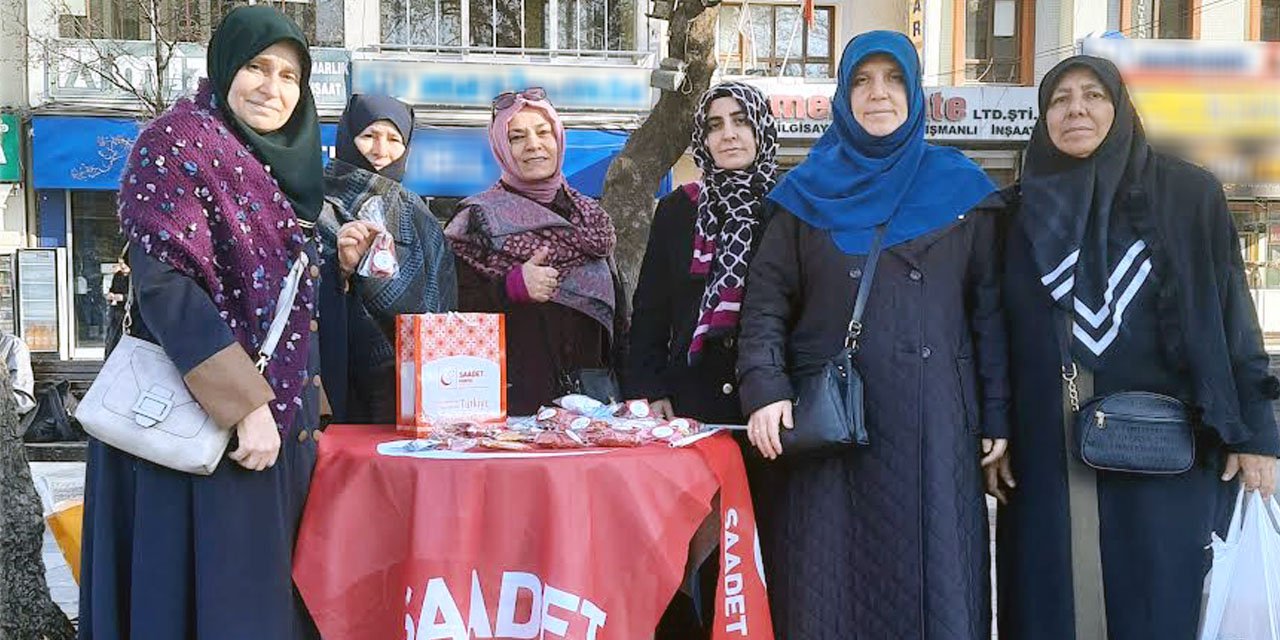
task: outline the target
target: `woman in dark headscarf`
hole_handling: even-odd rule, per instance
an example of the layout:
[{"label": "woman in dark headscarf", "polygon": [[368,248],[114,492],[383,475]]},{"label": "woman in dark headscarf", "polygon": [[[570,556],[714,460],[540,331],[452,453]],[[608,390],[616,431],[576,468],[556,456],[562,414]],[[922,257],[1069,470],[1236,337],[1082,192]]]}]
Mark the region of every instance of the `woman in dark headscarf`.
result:
[{"label": "woman in dark headscarf", "polygon": [[320,134],[308,81],[311,65],[305,37],[294,23],[271,7],[256,6],[231,10],[218,28],[208,50],[209,75],[194,97],[182,99],[143,130],[131,152],[120,187],[120,218],[129,248],[134,294],[132,334],[161,346],[183,375],[191,394],[220,427],[235,430],[227,457],[211,476],[188,475],[127,454],[95,440],[89,442],[80,605],[80,638],[100,640],[131,638],[314,638],[314,629],[291,580],[291,554],[314,463],[322,403],[314,317],[317,267],[305,270],[275,356],[257,367],[254,360],[262,345],[288,272],[305,255],[314,266],[318,259],[311,236],[322,202]]},{"label": "woman in dark headscarf", "polygon": [[611,261],[617,237],[610,217],[598,203],[568,185],[562,173],[565,149],[564,125],[542,89],[532,88],[495,97],[489,135],[491,149],[502,169],[502,179],[485,192],[463,200],[445,232],[458,259],[459,311],[505,313],[507,342],[520,348],[508,351],[508,404],[511,414],[533,414],[541,405],[574,388],[569,380],[585,369],[600,370],[619,366],[615,345],[623,344],[627,317],[624,298]]},{"label": "woman in dark headscarf", "polygon": [[[395,378],[394,324],[396,315],[452,311],[456,305],[456,279],[453,254],[446,244],[442,229],[421,198],[401,185],[414,129],[412,108],[388,96],[353,95],[339,123],[335,158],[325,170],[325,204],[319,223],[327,269],[321,293],[323,370],[336,421],[354,423],[392,423],[395,415]],[[361,277],[341,265],[357,265],[366,254],[380,229],[386,229],[393,235],[399,269],[394,277]]]},{"label": "woman in dark headscarf", "polygon": [[[791,640],[810,638],[983,639],[990,638],[987,525],[981,470],[981,439],[1006,436],[1006,363],[995,248],[993,186],[980,169],[955,150],[926,145],[924,102],[917,51],[903,34],[879,31],[856,36],[842,54],[832,124],[804,163],[788,174],[768,197],[781,207],[768,226],[750,269],[741,322],[738,365],[743,410],[750,415],[748,436],[771,464],[761,537],[776,635]],[[869,268],[866,260],[880,228],[884,250],[876,264],[855,362],[863,377],[869,445],[824,456],[793,459],[779,441],[780,428],[806,429],[792,422],[793,387],[789,376],[830,358],[844,348],[856,293]],[[1004,441],[984,443],[996,456]]]},{"label": "woman in dark headscarf", "polygon": [[[1078,55],[1059,64],[1045,76],[1040,88],[1040,119],[1033,132],[1021,181],[1021,198],[1006,232],[1005,302],[1009,320],[1014,398],[1013,447],[987,483],[1007,504],[1000,509],[998,541],[1000,635],[1023,639],[1179,640],[1196,637],[1211,531],[1229,517],[1239,475],[1246,487],[1271,494],[1280,442],[1271,408],[1277,390],[1245,280],[1238,240],[1220,183],[1207,172],[1150,149],[1119,73],[1108,60]],[[1080,402],[1119,391],[1153,392],[1183,400],[1200,415],[1195,465],[1183,474],[1158,476],[1092,469],[1080,461],[1077,445],[1067,446],[1064,418],[1064,357],[1076,365],[1079,387],[1091,378],[1093,394],[1080,387]]]}]

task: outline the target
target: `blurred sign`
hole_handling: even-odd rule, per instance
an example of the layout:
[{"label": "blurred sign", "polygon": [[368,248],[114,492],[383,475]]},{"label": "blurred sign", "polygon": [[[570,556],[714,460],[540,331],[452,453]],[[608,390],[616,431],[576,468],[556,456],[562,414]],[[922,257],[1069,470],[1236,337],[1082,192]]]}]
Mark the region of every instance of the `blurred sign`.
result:
[{"label": "blurred sign", "polygon": [[389,60],[356,60],[352,64],[352,92],[390,95],[413,104],[452,107],[470,107],[488,110],[494,97],[502,92],[534,87],[544,87],[552,103],[559,109],[598,111],[648,111],[652,104],[648,67],[622,66],[586,66],[582,63],[549,65]]},{"label": "blurred sign", "polygon": [[[144,122],[129,119],[53,116],[37,116],[33,121],[33,180],[35,189],[116,190],[133,144]],[[442,197],[461,197],[475,194],[492,185],[500,175],[500,170],[489,149],[487,129],[482,128],[432,128],[417,130],[412,138],[404,184],[413,191],[423,195]],[[620,131],[569,129],[566,133],[565,175],[571,185],[596,198],[602,193],[604,176],[610,162],[626,143],[629,134]],[[321,124],[321,142],[326,162],[335,156],[336,124]]]},{"label": "blurred sign", "polygon": [[1228,197],[1280,197],[1280,43],[1165,40],[1135,40],[1120,38],[1089,38],[1081,41],[1081,52],[1111,59],[1121,72],[1150,139],[1211,170],[1223,183]]},{"label": "blurred sign", "polygon": [[[94,40],[90,41],[65,40],[55,43],[47,61],[48,96],[54,100],[99,104],[137,101],[138,95],[153,95],[156,90],[157,67],[153,42],[142,41]],[[310,84],[318,106],[342,109],[346,103],[350,54],[344,49],[311,48],[312,72]],[[205,46],[185,43],[176,45],[172,58],[164,65],[165,98],[171,100],[195,92],[200,79],[206,76],[207,64]],[[104,72],[111,67],[115,72]]]},{"label": "blurred sign", "polygon": [[0,114],[0,182],[16,182],[21,181],[21,158],[20,154],[21,124],[18,116],[10,114]]},{"label": "blurred sign", "polygon": [[[925,87],[927,139],[936,141],[1019,142],[1028,140],[1037,118],[1037,93],[1034,87],[967,87]],[[836,84],[795,83],[772,80],[746,80],[768,94],[781,138],[816,138],[821,136],[831,124],[832,115],[831,97],[835,94]]]},{"label": "blurred sign", "polygon": [[59,350],[58,278],[58,254],[56,249],[19,249],[17,253],[17,281],[19,316],[19,335],[26,343],[32,352],[55,352]]}]

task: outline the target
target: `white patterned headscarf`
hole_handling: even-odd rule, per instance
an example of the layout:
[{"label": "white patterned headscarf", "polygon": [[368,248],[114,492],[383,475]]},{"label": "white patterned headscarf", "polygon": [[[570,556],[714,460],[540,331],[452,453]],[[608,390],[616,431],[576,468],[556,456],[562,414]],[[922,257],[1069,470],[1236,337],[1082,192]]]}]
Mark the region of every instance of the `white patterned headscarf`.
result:
[{"label": "white patterned headscarf", "polygon": [[[696,362],[708,338],[735,334],[737,329],[739,314],[755,237],[763,222],[759,209],[764,197],[776,183],[777,128],[768,100],[758,88],[738,82],[726,82],[711,88],[702,97],[694,118],[692,146],[696,163],[703,173],[698,205],[691,274],[706,276],[707,282],[701,302],[699,316],[689,350],[689,363]],[[753,164],[742,170],[723,170],[717,167],[707,144],[709,111],[712,101],[723,97],[732,97],[738,102],[755,136],[757,155]]]}]

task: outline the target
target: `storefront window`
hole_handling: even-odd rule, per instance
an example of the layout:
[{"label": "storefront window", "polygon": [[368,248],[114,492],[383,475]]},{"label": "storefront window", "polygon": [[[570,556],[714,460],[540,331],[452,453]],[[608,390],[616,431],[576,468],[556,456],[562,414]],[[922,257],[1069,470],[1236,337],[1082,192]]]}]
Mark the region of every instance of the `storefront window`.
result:
[{"label": "storefront window", "polygon": [[462,23],[462,0],[380,0],[383,44],[419,46],[463,46],[462,33],[468,33],[470,47],[518,50],[630,51],[635,48],[636,37],[635,20],[636,0],[468,0],[469,24]]},{"label": "storefront window", "polygon": [[728,75],[780,76],[820,78],[833,77],[835,67],[833,54],[834,48],[832,26],[835,8],[828,6],[815,6],[813,25],[808,25],[799,6],[771,5],[745,5],[725,3],[719,14],[717,45],[719,66]]},{"label": "storefront window", "polygon": [[1022,43],[1022,3],[1018,0],[966,0],[965,5],[965,76],[968,81],[985,83],[1018,84],[1022,78],[1022,60],[1020,54]]},{"label": "storefront window", "polygon": [[1199,3],[1194,0],[1132,0],[1132,36],[1142,38],[1179,39],[1193,39],[1193,16],[1199,9]]},{"label": "storefront window", "polygon": [[1280,41],[1280,0],[1261,0],[1260,5],[1260,36],[1262,41]]},{"label": "storefront window", "polygon": [[124,244],[116,209],[116,193],[103,191],[72,191],[71,196],[71,290],[75,347],[79,349],[104,347],[109,306],[105,298],[116,263]]},{"label": "storefront window", "polygon": [[158,0],[158,11],[153,15],[153,0],[70,0],[59,17],[59,35],[64,38],[84,39],[149,40],[154,38],[166,41],[208,43],[213,30],[229,10],[243,4],[269,4],[276,7],[295,21],[307,35],[310,44],[320,46],[341,46],[343,42],[343,0],[192,0]]},{"label": "storefront window", "polygon": [[381,0],[382,42],[386,44],[430,46],[462,46],[461,0]]}]

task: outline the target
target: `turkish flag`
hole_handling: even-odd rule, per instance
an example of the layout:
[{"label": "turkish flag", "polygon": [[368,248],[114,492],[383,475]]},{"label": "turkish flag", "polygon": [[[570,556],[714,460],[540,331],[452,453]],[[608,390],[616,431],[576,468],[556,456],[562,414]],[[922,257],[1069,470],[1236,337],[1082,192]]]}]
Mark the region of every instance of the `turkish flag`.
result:
[{"label": "turkish flag", "polygon": [[802,0],[802,10],[804,19],[810,28],[814,27],[815,15],[814,3],[813,0]]}]

